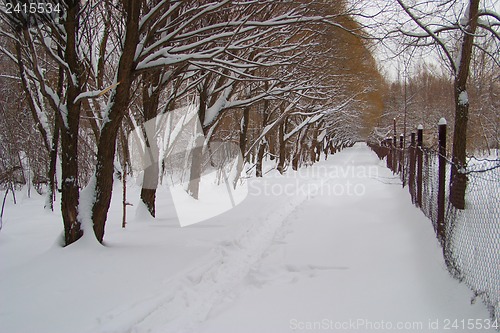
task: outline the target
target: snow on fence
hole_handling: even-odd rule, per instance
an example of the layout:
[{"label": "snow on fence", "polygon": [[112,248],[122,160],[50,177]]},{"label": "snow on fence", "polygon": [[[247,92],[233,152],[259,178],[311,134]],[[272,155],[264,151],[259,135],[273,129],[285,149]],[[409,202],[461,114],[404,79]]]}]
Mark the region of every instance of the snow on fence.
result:
[{"label": "snow on fence", "polygon": [[465,201],[465,209],[457,209],[450,203],[449,196],[450,179],[452,162],[446,155],[446,123],[439,123],[440,131],[438,149],[423,146],[423,129],[419,128],[417,133],[411,133],[410,144],[405,147],[402,135],[398,141],[396,137],[386,139],[379,143],[369,143],[370,147],[381,159],[385,159],[388,167],[401,178],[403,186],[407,186],[413,202],[431,220],[442,248],[446,265],[453,276],[470,287],[474,293],[473,302],[479,297],[487,306],[493,319],[500,319],[500,159],[483,159],[469,158],[466,172],[467,176],[467,183]]}]

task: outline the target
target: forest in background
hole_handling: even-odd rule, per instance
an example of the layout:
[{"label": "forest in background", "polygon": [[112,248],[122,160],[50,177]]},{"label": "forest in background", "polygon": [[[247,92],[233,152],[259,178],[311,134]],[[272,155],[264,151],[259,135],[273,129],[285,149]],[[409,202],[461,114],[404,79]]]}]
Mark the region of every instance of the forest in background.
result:
[{"label": "forest in background", "polygon": [[[443,117],[449,121],[450,129],[448,133],[449,140],[453,134],[454,104],[454,88],[452,80],[449,75],[440,73],[431,63],[417,68],[414,73],[407,81],[401,80],[386,83],[384,95],[384,112],[377,121],[372,133],[371,139],[380,141],[393,135],[393,120],[396,119],[397,135],[406,133],[407,143],[409,134],[416,131],[417,125],[422,124],[426,133],[426,146],[437,146],[437,126],[439,119]],[[500,148],[500,89],[499,77],[494,64],[483,57],[480,61],[474,62],[470,79],[468,94],[470,102],[470,120],[467,135],[467,146],[470,155],[490,155]],[[447,148],[451,151],[451,145]]]}]

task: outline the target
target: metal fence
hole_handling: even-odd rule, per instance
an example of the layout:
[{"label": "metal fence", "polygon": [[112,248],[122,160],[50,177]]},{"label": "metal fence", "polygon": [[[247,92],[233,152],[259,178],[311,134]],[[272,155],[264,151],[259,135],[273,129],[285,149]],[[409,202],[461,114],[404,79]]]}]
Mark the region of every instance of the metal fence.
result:
[{"label": "metal fence", "polygon": [[404,148],[402,138],[397,142],[396,137],[385,140],[379,143],[369,143],[370,148],[381,158],[386,160],[387,167],[400,176],[403,186],[408,188],[413,202],[431,220],[438,239],[443,249],[444,259],[451,274],[456,278],[470,287],[474,294],[472,302],[481,299],[489,309],[492,319],[500,320],[500,160],[496,158],[488,158],[482,159],[470,158],[466,167],[467,181],[465,200],[465,209],[457,209],[450,203],[449,194],[451,168],[452,164],[446,155],[446,148],[436,149],[423,147],[423,132],[420,128],[417,133],[411,134],[411,144]]}]

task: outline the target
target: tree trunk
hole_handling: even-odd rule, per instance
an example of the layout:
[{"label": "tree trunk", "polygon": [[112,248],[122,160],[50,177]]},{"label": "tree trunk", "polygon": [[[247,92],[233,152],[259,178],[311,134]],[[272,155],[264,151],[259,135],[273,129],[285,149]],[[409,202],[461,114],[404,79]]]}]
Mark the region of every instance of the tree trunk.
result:
[{"label": "tree trunk", "polygon": [[462,44],[460,63],[458,64],[458,68],[455,79],[455,103],[456,107],[455,114],[455,120],[453,140],[453,150],[450,189],[450,201],[454,207],[461,209],[465,209],[465,194],[467,182],[467,177],[465,173],[466,167],[466,153],[467,139],[466,141],[469,104],[466,87],[470,69],[470,65],[475,31],[477,26],[478,14],[479,0],[470,0],[469,5],[469,20],[465,29]]},{"label": "tree trunk", "polygon": [[130,96],[130,89],[133,81],[134,71],[134,57],[139,38],[138,30],[141,2],[129,0],[124,5],[127,18],[126,31],[123,52],[120,58],[118,68],[117,81],[119,84],[112,93],[109,102],[111,106],[108,115],[108,120],[101,128],[101,133],[98,145],[97,160],[95,174],[95,189],[94,187],[95,200],[92,207],[92,217],[94,232],[98,241],[102,243],[105,230],[105,225],[109,208],[112,192],[113,181],[114,161],[117,135],[123,118],[128,107]]},{"label": "tree trunk", "polygon": [[233,180],[232,179],[233,188],[236,188],[239,179],[242,171],[247,160],[247,156],[246,152],[247,146],[247,138],[249,125],[250,111],[250,106],[244,108],[240,126],[239,145],[241,156],[243,158],[238,158],[237,163],[235,176]]},{"label": "tree trunk", "polygon": [[188,192],[194,199],[199,200],[199,193],[200,181],[202,170],[203,150],[203,146],[205,139],[201,134],[196,134],[197,136],[195,140],[195,146],[192,151],[191,167],[190,172],[190,176],[188,186]]},{"label": "tree trunk", "polygon": [[76,36],[78,32],[80,6],[78,4],[69,7],[65,24],[67,36],[67,43],[64,55],[66,61],[75,74],[78,87],[69,78],[67,90],[67,115],[62,114],[60,118],[66,118],[65,121],[62,119],[58,120],[65,125],[61,130],[62,158],[62,191],[61,206],[65,232],[65,244],[68,245],[78,240],[83,234],[78,216],[79,195],[78,174],[78,139],[80,119],[81,102],[74,102],[76,98],[81,92],[82,83],[83,70],[78,58]]},{"label": "tree trunk", "polygon": [[307,126],[300,131],[300,132],[296,145],[296,149],[292,162],[292,167],[294,171],[297,171],[300,165],[301,157],[303,149],[307,135]]},{"label": "tree trunk", "polygon": [[319,131],[318,127],[315,127],[313,131],[312,137],[310,142],[309,151],[310,160],[311,164],[314,164],[317,160],[319,161],[318,151],[317,151],[319,144],[318,140],[317,139],[318,135],[318,131]]},{"label": "tree trunk", "polygon": [[[50,161],[48,174],[49,188],[47,196],[45,209],[47,208],[53,211],[53,204],[56,199],[55,192],[56,194],[57,178],[56,180],[57,162],[58,152],[60,132],[60,117],[56,115],[54,118],[54,127],[51,146],[51,149],[49,153],[49,157]],[[57,90],[58,96],[62,96],[63,92],[64,84],[64,68],[61,66],[59,66],[58,81],[58,85]],[[58,48],[58,53],[62,58],[62,52],[61,48]]]},{"label": "tree trunk", "polygon": [[319,162],[321,158],[321,152],[323,151],[324,147],[324,139],[321,141],[316,141],[316,148],[315,146],[316,152],[316,162]]},{"label": "tree trunk", "polygon": [[241,152],[244,159],[246,155],[247,139],[249,125],[250,111],[250,107],[245,107],[243,111],[243,116],[240,131],[239,143]]},{"label": "tree trunk", "polygon": [[[264,135],[264,136],[260,142],[257,153],[256,170],[256,177],[263,177],[263,161],[265,154],[266,149],[269,145],[268,135]],[[266,128],[269,120],[270,114],[270,103],[268,99],[264,99],[262,117],[262,129]],[[267,92],[268,89],[268,83],[266,80],[264,83],[264,87]]]},{"label": "tree trunk", "polygon": [[144,170],[144,174],[143,183],[140,196],[142,201],[146,206],[148,210],[152,217],[155,217],[155,207],[156,193],[158,184],[159,170],[158,161],[154,160],[151,165],[150,165]]},{"label": "tree trunk", "polygon": [[144,75],[143,78],[149,84],[144,84],[143,91],[143,106],[144,122],[147,128],[143,128],[143,132],[146,143],[146,153],[150,163],[144,171],[143,183],[140,196],[143,203],[144,203],[152,217],[155,217],[155,206],[156,194],[159,178],[159,150],[156,138],[156,125],[154,120],[157,115],[158,111],[160,89],[153,89],[159,86],[161,76],[159,71],[158,71],[150,75]]},{"label": "tree trunk", "polygon": [[61,187],[62,191],[61,200],[61,208],[65,232],[65,245],[69,245],[77,240],[83,235],[78,219],[79,192],[78,179],[78,162],[77,158],[78,130],[78,122],[77,118],[78,110],[68,108],[68,128],[64,128],[61,132],[62,156],[61,160],[62,170],[62,182]]},{"label": "tree trunk", "polygon": [[451,173],[450,194],[450,201],[457,209],[465,209],[465,195],[467,183],[467,177],[465,173],[466,163],[466,137],[468,117],[468,105],[456,105],[455,122],[453,141],[453,153]]},{"label": "tree trunk", "polygon": [[265,138],[263,139],[262,139],[258,149],[256,167],[256,177],[263,177],[263,160],[267,143]]},{"label": "tree trunk", "polygon": [[57,160],[57,156],[59,141],[59,126],[58,117],[55,117],[54,123],[54,129],[52,139],[51,150],[49,156],[50,160],[49,165],[48,176],[47,174],[48,180],[48,190],[45,208],[53,211],[53,204],[55,199],[56,187],[56,174]]},{"label": "tree trunk", "polygon": [[279,126],[278,131],[279,151],[279,159],[277,169],[282,175],[284,172],[285,165],[286,159],[286,140],[284,139],[285,127],[285,122],[287,121],[283,121]]},{"label": "tree trunk", "polygon": [[127,214],[127,204],[128,206],[127,199],[127,182],[129,159],[129,152],[127,143],[127,139],[125,131],[125,125],[120,130],[119,135],[120,133],[120,141],[122,153],[121,163],[122,169],[122,175],[121,173],[122,181],[122,228],[126,228]]},{"label": "tree trunk", "polygon": [[198,128],[198,123],[195,127],[194,136],[194,147],[192,151],[192,156],[189,182],[188,185],[188,193],[195,199],[199,199],[199,190],[201,174],[202,173],[203,147],[205,140],[205,132],[203,126],[205,118],[208,97],[207,92],[208,87],[206,86],[210,81],[211,80],[207,79],[199,94],[200,103],[198,112],[199,124],[201,124],[201,128]]},{"label": "tree trunk", "polygon": [[330,146],[330,138],[328,137],[326,137],[323,142],[323,152],[325,156],[325,160],[327,160],[329,152]]},{"label": "tree trunk", "polygon": [[[114,125],[119,122],[116,117],[114,120],[110,121],[103,126],[101,132],[101,138],[98,147],[97,161],[95,175],[96,180],[94,192],[95,200],[92,209],[92,217],[94,232],[97,239],[100,243],[102,243],[104,235],[106,221],[112,193],[114,165],[114,160],[116,145],[117,129],[119,125]],[[124,108],[127,106],[122,104]]]}]

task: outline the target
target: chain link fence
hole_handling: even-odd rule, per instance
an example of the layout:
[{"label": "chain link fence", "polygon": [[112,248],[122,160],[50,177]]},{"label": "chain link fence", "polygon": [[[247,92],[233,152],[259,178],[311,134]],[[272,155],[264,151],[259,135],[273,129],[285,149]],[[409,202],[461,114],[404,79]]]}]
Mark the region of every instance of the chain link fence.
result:
[{"label": "chain link fence", "polygon": [[380,159],[386,159],[387,167],[400,176],[403,186],[408,188],[413,202],[431,220],[438,239],[443,249],[443,253],[446,264],[452,276],[464,283],[473,291],[474,296],[471,302],[481,299],[487,306],[493,319],[500,320],[500,160],[496,158],[479,159],[469,158],[466,171],[467,183],[465,198],[465,209],[457,209],[450,203],[449,194],[452,162],[435,148],[425,148],[414,141],[416,135],[412,134],[412,144],[404,148],[402,143],[394,146],[395,138],[368,144]]}]

